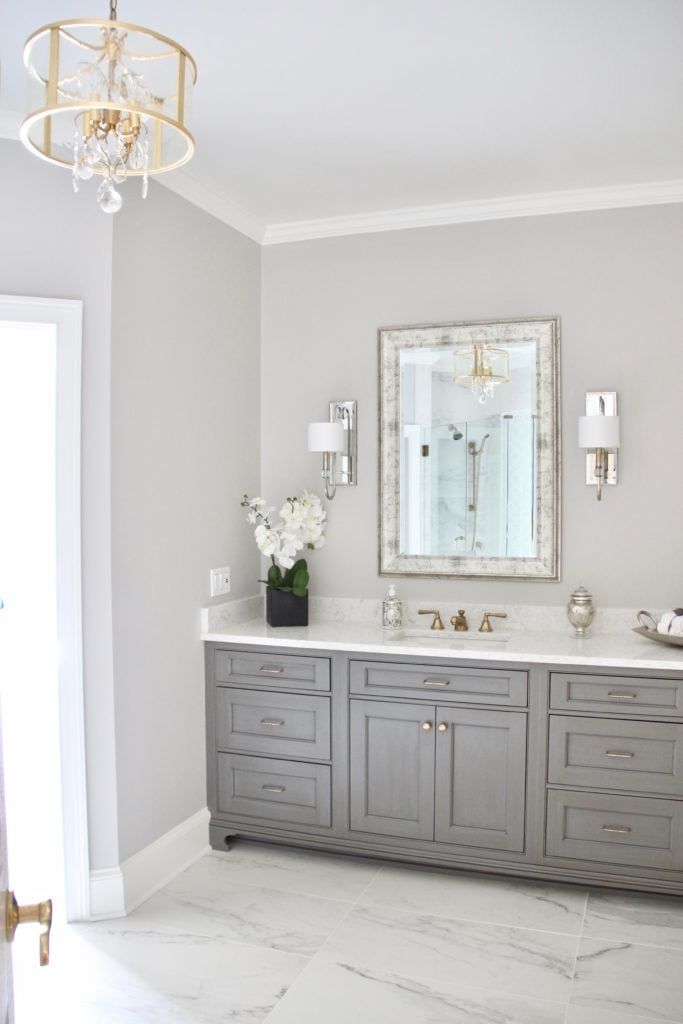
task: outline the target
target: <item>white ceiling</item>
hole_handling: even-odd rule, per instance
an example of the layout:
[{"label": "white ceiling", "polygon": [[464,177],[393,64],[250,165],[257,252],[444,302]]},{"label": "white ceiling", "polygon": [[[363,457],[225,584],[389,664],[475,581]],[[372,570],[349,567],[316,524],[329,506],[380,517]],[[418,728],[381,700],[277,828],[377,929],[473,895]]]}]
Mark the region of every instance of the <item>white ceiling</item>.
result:
[{"label": "white ceiling", "polygon": [[[197,152],[179,188],[222,211],[260,226],[474,202],[503,197],[683,180],[683,0],[194,0],[119,0],[119,18],[155,28],[183,42],[194,55],[200,71],[192,110]],[[0,28],[0,108],[23,112],[26,91],[20,52],[24,38],[44,21],[77,16],[107,16],[107,0],[3,0]]]}]

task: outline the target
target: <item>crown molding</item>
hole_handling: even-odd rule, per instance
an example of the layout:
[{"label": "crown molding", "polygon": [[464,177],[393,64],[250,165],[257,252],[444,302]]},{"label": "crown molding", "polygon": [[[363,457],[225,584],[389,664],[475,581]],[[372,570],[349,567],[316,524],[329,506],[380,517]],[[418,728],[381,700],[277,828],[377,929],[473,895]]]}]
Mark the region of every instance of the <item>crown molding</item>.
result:
[{"label": "crown molding", "polygon": [[169,174],[162,174],[155,181],[258,243],[263,244],[267,228],[264,222],[228,198],[205,184],[183,169],[179,169]]},{"label": "crown molding", "polygon": [[268,225],[262,244],[267,245],[340,236],[500,219],[579,212],[683,202],[683,178],[669,181],[550,192],[468,201],[445,205],[404,208],[360,214]]},{"label": "crown molding", "polygon": [[[266,225],[262,220],[210,186],[202,182],[185,169],[158,176],[157,182],[263,246],[324,238],[500,219],[592,211],[683,202],[683,179],[519,195],[467,201],[443,205],[412,207]],[[18,140],[22,116],[17,112],[0,109],[0,138]]]}]

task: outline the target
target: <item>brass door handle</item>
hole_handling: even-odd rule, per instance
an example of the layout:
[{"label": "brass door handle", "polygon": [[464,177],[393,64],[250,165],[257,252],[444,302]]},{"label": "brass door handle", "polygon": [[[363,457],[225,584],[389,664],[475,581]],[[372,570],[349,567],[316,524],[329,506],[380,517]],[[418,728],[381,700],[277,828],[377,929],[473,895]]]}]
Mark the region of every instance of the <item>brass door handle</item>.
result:
[{"label": "brass door handle", "polygon": [[39,941],[39,958],[40,966],[49,965],[49,952],[50,934],[52,923],[53,908],[51,900],[24,906],[19,905],[13,892],[6,892],[6,936],[9,943],[13,942],[18,926],[27,923],[37,923],[42,926]]},{"label": "brass door handle", "polygon": [[430,731],[432,728],[432,724],[430,721],[426,721],[422,723],[422,729],[425,731]]},{"label": "brass door handle", "polygon": [[444,722],[440,722],[438,726],[438,731],[442,733],[445,733],[448,729],[448,723]]}]

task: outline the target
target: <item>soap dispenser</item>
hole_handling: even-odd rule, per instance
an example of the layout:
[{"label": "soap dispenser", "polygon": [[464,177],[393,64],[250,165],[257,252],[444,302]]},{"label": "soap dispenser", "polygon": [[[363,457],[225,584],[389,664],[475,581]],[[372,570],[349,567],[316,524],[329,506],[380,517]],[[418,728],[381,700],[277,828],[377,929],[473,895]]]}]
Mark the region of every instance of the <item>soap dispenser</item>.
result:
[{"label": "soap dispenser", "polygon": [[402,623],[402,602],[396,595],[396,585],[390,584],[387,597],[386,596],[383,602],[382,624],[384,629],[397,629],[401,627]]}]

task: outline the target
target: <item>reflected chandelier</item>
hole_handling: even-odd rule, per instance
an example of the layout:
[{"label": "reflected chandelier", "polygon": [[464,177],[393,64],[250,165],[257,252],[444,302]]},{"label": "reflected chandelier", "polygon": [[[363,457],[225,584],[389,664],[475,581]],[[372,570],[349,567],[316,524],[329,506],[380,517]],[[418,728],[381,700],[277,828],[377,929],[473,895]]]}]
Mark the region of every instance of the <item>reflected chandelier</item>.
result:
[{"label": "reflected chandelier", "polygon": [[456,383],[469,387],[473,396],[481,405],[494,395],[495,388],[500,384],[509,382],[509,355],[507,350],[476,342],[473,347],[455,351],[454,361],[455,371],[454,376]]},{"label": "reflected chandelier", "polygon": [[45,25],[29,36],[24,48],[24,61],[30,80],[32,111],[22,123],[21,136],[25,145],[38,156],[54,164],[72,168],[74,190],[96,174],[103,177],[96,196],[102,210],[111,214],[121,209],[122,197],[116,187],[130,176],[142,178],[142,198],[147,196],[148,176],[179,167],[192,157],[195,142],[186,125],[190,96],[196,80],[196,65],[188,51],[172,40],[152,30],[117,21],[117,0],[110,0],[109,20],[75,19]]}]

